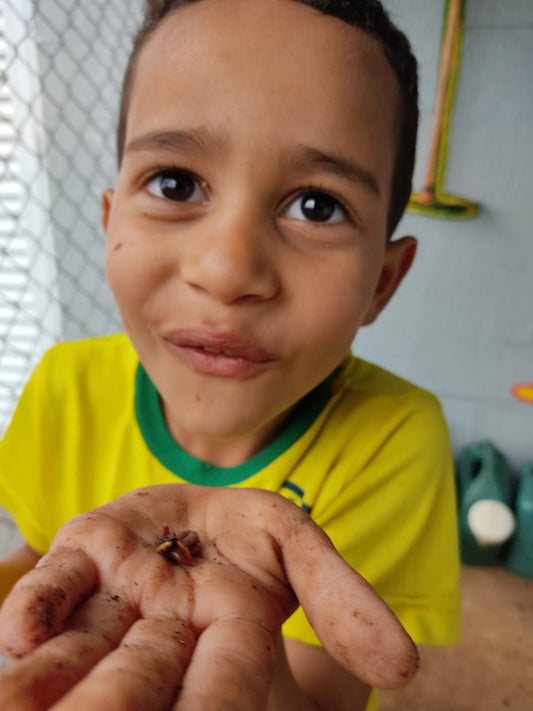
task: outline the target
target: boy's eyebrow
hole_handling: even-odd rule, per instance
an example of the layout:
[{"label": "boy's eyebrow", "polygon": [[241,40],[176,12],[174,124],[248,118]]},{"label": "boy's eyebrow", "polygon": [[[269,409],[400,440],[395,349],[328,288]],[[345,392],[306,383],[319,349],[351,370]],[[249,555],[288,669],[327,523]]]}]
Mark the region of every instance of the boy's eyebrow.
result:
[{"label": "boy's eyebrow", "polygon": [[377,196],[381,195],[378,183],[373,174],[356,162],[343,157],[330,154],[309,146],[302,145],[297,147],[293,154],[297,161],[323,168],[327,171],[338,175],[361,185]]},{"label": "boy's eyebrow", "polygon": [[213,152],[216,147],[217,141],[206,129],[188,129],[186,130],[155,131],[140,136],[133,139],[127,144],[125,152],[133,152],[155,150],[182,150],[186,149],[200,151],[206,151]]},{"label": "boy's eyebrow", "polygon": [[[213,154],[221,145],[219,140],[206,128],[197,129],[158,131],[151,132],[132,139],[126,146],[125,152],[132,152],[156,150],[191,150],[201,152],[207,152]],[[352,160],[324,152],[316,148],[305,145],[299,145],[290,151],[290,163],[315,166],[340,176],[365,187],[372,193],[379,196],[380,192],[378,182],[371,172]]]}]

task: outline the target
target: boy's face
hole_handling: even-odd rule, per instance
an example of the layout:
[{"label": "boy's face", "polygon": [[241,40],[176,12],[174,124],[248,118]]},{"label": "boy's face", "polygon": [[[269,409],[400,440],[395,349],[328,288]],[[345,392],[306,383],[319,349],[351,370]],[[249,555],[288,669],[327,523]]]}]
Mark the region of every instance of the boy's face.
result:
[{"label": "boy's face", "polygon": [[138,57],[127,122],[126,148],[115,192],[105,191],[103,221],[107,236],[106,272],[128,333],[144,365],[161,394],[169,427],[178,441],[192,453],[221,465],[234,465],[255,453],[270,439],[294,404],[332,371],[347,354],[358,327],[373,320],[396,288],[415,253],[413,239],[386,244],[386,226],[396,142],[399,92],[395,76],[376,43],[356,29],[301,4],[282,0],[205,0],[173,12],[152,35]]}]

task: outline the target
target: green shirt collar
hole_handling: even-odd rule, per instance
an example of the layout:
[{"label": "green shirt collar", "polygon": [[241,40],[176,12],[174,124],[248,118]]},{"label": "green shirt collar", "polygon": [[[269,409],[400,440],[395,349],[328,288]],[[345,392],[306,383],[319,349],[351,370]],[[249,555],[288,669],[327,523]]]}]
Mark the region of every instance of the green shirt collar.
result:
[{"label": "green shirt collar", "polygon": [[159,393],[140,362],[136,372],[135,393],[135,410],[138,424],[143,437],[151,453],[170,471],[189,483],[213,486],[226,486],[244,481],[270,464],[302,436],[313,423],[328,401],[332,393],[332,385],[336,371],[323,381],[300,401],[294,410],[287,424],[277,437],[262,450],[250,459],[234,467],[219,467],[200,460],[189,454],[175,441],[167,427],[161,406]]}]

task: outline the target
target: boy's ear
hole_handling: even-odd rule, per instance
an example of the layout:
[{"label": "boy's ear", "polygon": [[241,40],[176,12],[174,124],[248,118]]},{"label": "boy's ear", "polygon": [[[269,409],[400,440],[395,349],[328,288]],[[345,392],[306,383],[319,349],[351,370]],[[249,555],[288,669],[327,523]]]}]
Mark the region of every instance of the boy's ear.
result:
[{"label": "boy's ear", "polygon": [[384,262],[372,302],[362,325],[368,325],[374,322],[383,309],[392,297],[412,265],[417,249],[417,242],[414,237],[408,236],[389,243],[386,248]]},{"label": "boy's ear", "polygon": [[102,206],[101,221],[104,232],[107,234],[107,231],[109,220],[114,194],[114,190],[109,188],[103,191],[102,198]]}]

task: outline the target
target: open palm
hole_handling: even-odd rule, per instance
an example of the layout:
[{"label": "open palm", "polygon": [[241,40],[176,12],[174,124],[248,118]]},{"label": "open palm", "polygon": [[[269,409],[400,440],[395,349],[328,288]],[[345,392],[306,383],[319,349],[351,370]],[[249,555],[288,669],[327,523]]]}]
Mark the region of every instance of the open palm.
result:
[{"label": "open palm", "polygon": [[[390,687],[403,683],[416,669],[416,650],[396,618],[365,581],[338,556],[325,534],[295,505],[276,494],[253,489],[225,489],[173,484],[140,489],[68,522],[59,532],[48,554],[15,587],[0,611],[0,651],[19,659],[0,673],[0,705],[1,709],[92,711],[100,704],[104,709],[161,709],[264,708],[270,682],[280,658],[281,625],[300,603],[329,655],[370,685]],[[175,564],[155,551],[165,523],[174,531],[193,529],[200,539],[193,566]]]}]

